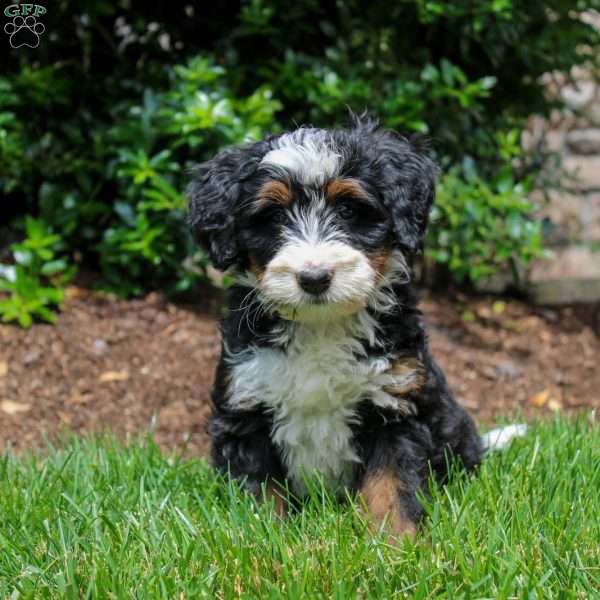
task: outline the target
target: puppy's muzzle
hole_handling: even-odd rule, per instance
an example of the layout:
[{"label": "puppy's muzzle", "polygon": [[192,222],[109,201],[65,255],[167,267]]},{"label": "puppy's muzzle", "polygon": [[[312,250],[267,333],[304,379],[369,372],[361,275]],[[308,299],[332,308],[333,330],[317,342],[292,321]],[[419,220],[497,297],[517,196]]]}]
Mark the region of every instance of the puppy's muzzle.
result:
[{"label": "puppy's muzzle", "polygon": [[333,272],[329,269],[321,267],[317,267],[313,268],[307,269],[301,271],[296,275],[299,286],[306,292],[316,296],[325,293],[329,288],[331,284],[333,276]]}]

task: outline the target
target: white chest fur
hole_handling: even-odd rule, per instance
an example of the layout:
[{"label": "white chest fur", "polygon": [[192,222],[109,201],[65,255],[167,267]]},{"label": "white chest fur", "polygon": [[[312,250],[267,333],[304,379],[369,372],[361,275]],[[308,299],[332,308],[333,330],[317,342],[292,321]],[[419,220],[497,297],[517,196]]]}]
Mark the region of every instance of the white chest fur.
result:
[{"label": "white chest fur", "polygon": [[383,387],[394,383],[393,377],[386,372],[390,363],[386,358],[368,359],[362,345],[348,326],[334,323],[329,325],[298,325],[285,351],[272,348],[254,348],[232,358],[232,382],[229,389],[229,404],[238,409],[250,408],[262,404],[273,412],[272,440],[280,449],[295,491],[301,494],[305,492],[304,477],[316,472],[320,474],[327,486],[334,489],[347,483],[353,466],[359,459],[353,447],[351,426],[356,420],[356,407],[361,400],[368,398],[378,405],[405,411],[401,401],[385,392]]}]

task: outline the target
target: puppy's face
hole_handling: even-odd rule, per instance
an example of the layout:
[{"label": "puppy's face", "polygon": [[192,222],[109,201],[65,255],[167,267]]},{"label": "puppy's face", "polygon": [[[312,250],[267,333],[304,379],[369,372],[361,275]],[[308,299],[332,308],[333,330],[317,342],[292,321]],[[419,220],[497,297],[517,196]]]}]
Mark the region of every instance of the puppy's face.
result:
[{"label": "puppy's face", "polygon": [[[221,182],[221,196],[227,197],[227,188],[235,187],[235,199],[229,200],[228,213],[221,216],[225,224],[215,228],[211,239],[210,223],[199,224],[199,236],[214,256],[222,249],[245,274],[243,279],[255,287],[262,302],[286,318],[301,321],[336,319],[382,302],[381,290],[387,284],[408,279],[406,255],[416,251],[414,233],[427,219],[416,214],[416,202],[408,197],[413,187],[410,169],[421,160],[407,142],[371,127],[332,131],[312,129],[301,129],[246,148],[237,158],[243,175],[233,173]],[[210,213],[206,204],[210,179],[218,175],[219,165],[213,163],[206,172],[204,185],[190,187],[192,223],[199,210]],[[395,164],[391,146],[400,145],[400,168]],[[389,156],[381,155],[387,142],[390,146]],[[398,217],[403,221],[404,232],[399,232]],[[428,190],[433,187],[433,168],[432,172]]]},{"label": "puppy's face", "polygon": [[262,298],[285,317],[301,321],[334,318],[356,312],[366,306],[384,280],[392,261],[392,230],[390,218],[368,181],[340,174],[338,165],[342,157],[326,146],[303,151],[283,137],[281,147],[266,154],[257,173],[261,184],[241,215],[239,223],[239,238],[249,258],[249,267]]}]

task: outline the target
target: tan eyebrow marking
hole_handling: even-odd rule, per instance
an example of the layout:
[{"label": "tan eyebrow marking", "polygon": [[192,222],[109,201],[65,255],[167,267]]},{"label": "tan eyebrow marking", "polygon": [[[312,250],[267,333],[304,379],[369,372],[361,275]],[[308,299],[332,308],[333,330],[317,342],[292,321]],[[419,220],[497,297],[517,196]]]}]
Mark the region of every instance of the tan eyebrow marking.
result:
[{"label": "tan eyebrow marking", "polygon": [[331,182],[327,185],[325,193],[328,201],[332,202],[341,196],[355,198],[363,198],[368,195],[363,186],[356,180],[348,178],[343,179],[337,179]]},{"label": "tan eyebrow marking", "polygon": [[262,185],[258,192],[257,198],[260,206],[275,202],[288,207],[292,201],[292,193],[289,187],[280,181],[272,180],[273,181],[268,181]]}]

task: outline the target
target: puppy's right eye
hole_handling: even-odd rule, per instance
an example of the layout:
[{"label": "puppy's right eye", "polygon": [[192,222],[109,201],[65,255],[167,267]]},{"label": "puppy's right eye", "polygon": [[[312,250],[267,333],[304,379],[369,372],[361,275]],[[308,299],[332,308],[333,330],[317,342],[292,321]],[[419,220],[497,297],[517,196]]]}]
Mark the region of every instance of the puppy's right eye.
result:
[{"label": "puppy's right eye", "polygon": [[284,208],[276,204],[268,206],[253,214],[252,220],[253,224],[260,225],[279,225],[285,223],[287,219],[287,214]]},{"label": "puppy's right eye", "polygon": [[272,214],[271,218],[272,222],[279,224],[280,224],[284,223],[287,219],[287,215],[284,209],[279,209]]}]

